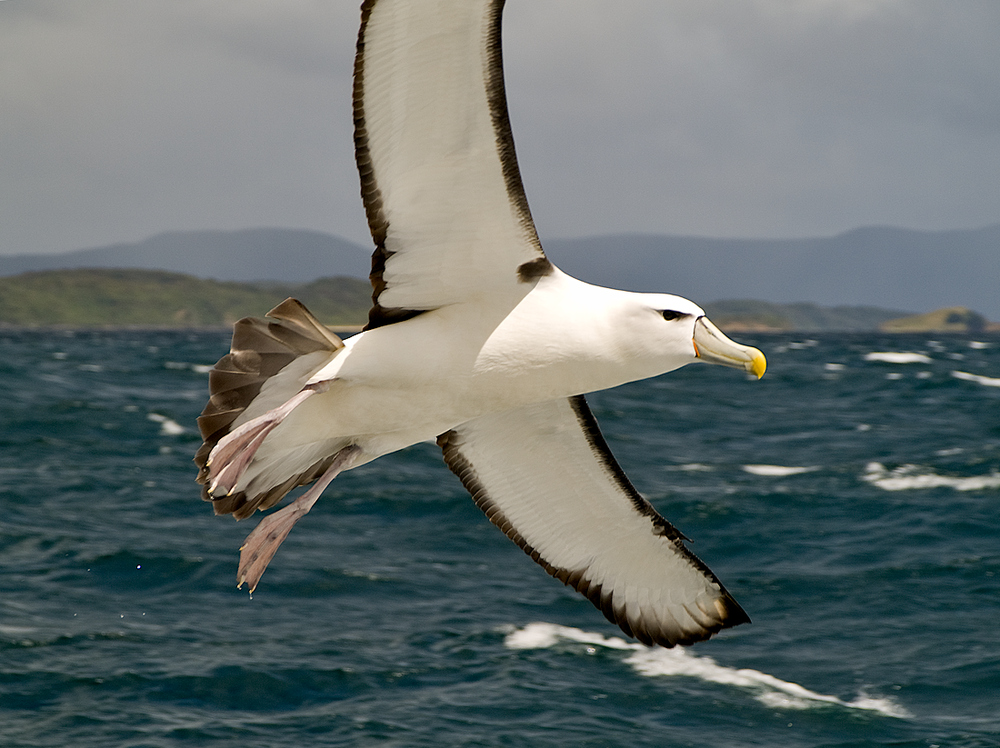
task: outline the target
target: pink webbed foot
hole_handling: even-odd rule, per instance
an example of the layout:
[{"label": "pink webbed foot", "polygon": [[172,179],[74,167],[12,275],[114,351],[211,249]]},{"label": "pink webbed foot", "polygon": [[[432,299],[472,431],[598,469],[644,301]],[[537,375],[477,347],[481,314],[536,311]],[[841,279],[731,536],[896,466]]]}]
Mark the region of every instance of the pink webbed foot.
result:
[{"label": "pink webbed foot", "polygon": [[210,455],[208,461],[210,485],[209,492],[215,494],[221,491],[226,495],[231,493],[269,433],[276,427],[299,405],[312,395],[327,389],[327,383],[320,383],[325,386],[313,385],[305,388],[280,406],[243,424],[220,440]]},{"label": "pink webbed foot", "polygon": [[299,519],[309,512],[323,491],[340,472],[350,467],[361,450],[356,446],[351,445],[338,452],[332,464],[306,493],[287,506],[263,519],[246,539],[241,549],[240,561],[237,574],[238,588],[247,583],[252,594],[265,570],[279,547]]}]

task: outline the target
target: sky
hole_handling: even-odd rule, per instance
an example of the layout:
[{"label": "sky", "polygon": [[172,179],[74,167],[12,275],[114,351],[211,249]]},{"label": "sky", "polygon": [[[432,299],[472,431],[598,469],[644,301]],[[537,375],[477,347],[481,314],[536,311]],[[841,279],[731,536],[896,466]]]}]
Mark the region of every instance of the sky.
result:
[{"label": "sky", "polygon": [[[628,232],[767,238],[829,236],[860,226],[885,225],[927,230],[983,227],[1000,219],[1000,1],[985,0],[508,0],[504,23],[506,78],[512,126],[529,201],[542,239]],[[0,254],[45,253],[140,240],[164,231],[268,226],[315,229],[369,245],[353,160],[350,84],[358,17],[358,0],[0,0]]]}]

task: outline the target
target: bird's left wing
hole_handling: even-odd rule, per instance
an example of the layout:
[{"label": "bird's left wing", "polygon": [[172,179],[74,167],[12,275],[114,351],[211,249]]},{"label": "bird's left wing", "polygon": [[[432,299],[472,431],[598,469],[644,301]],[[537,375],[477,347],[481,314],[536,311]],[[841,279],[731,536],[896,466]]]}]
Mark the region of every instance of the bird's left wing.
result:
[{"label": "bird's left wing", "polygon": [[550,269],[535,232],[519,174],[508,117],[501,56],[501,19],[504,0],[365,0],[353,78],[356,157],[367,218],[376,247],[372,266],[373,300],[369,328],[409,318],[420,312],[466,301],[511,307],[530,289],[530,282]]},{"label": "bird's left wing", "polygon": [[706,565],[684,547],[682,534],[637,493],[612,456],[582,395],[565,400],[550,401],[475,419],[437,438],[448,463],[492,522],[549,573],[588,597],[610,620],[644,643],[671,646],[705,640],[720,629],[748,622],[749,618]]}]

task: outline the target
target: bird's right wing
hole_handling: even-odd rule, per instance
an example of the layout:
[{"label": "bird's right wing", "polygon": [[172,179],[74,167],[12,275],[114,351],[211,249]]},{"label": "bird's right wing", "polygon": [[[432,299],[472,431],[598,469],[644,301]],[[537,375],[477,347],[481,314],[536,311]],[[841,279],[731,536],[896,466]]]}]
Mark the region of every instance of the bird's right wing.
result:
[{"label": "bird's right wing", "polygon": [[750,621],[747,615],[708,568],[683,545],[683,535],[638,494],[612,456],[583,397],[546,402],[474,419],[438,437],[447,462],[491,521],[549,573],[588,597],[610,620],[644,643],[671,646],[704,640],[721,629]]}]

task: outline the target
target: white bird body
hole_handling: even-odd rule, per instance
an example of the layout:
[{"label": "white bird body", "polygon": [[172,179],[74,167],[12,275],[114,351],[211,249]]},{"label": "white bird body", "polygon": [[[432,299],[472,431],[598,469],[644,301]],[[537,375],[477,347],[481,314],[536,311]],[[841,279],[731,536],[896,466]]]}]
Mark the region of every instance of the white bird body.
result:
[{"label": "white bird body", "polygon": [[673,295],[633,293],[594,286],[567,276],[552,265],[541,250],[521,184],[506,109],[500,49],[501,0],[365,0],[356,58],[354,99],[355,145],[365,207],[376,248],[373,257],[374,303],[366,330],[342,343],[294,299],[275,307],[268,320],[244,319],[235,325],[232,351],[217,364],[210,377],[212,396],[199,422],[205,441],[197,456],[204,497],[239,519],[272,506],[295,486],[314,484],[304,495],[259,523],[242,550],[238,579],[254,588],[279,544],[337,474],[421,441],[437,440],[446,461],[493,523],[555,577],[578,590],[630,635],[665,646],[702,640],[722,628],[750,620],[709,569],[684,547],[683,536],[632,487],[606,445],[582,394],[669,372],[699,359],[763,375],[763,354],[728,340],[693,302]]},{"label": "white bird body", "polygon": [[[296,408],[273,430],[255,460],[233,490],[246,492],[261,475],[269,482],[301,473],[322,455],[350,443],[361,448],[352,468],[419,442],[429,440],[473,418],[541,402],[596,391],[665,373],[696,360],[693,325],[704,312],[686,299],[662,294],[638,294],[586,284],[557,271],[539,280],[512,311],[499,320],[483,314],[475,304],[454,304],[402,322],[365,331],[346,340],[344,348],[324,357],[316,356],[308,368],[299,367],[277,374],[233,426],[238,426],[282,404],[306,385],[329,382],[329,388],[311,398],[308,408]],[[658,310],[681,307],[690,317],[685,326],[666,326]]]}]

